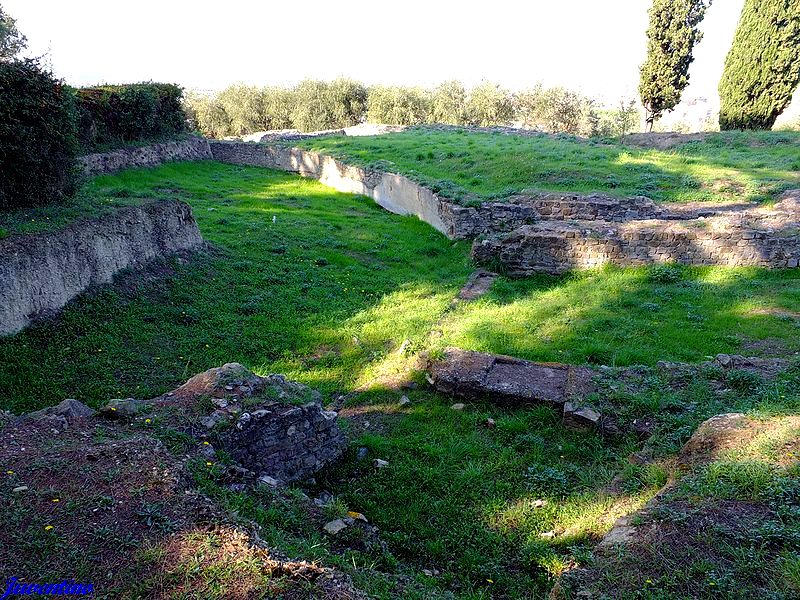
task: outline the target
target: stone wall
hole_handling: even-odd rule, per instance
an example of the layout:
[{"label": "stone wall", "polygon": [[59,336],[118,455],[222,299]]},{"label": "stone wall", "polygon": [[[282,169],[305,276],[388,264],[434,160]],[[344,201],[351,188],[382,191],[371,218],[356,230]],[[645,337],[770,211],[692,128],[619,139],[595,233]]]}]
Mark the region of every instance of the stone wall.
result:
[{"label": "stone wall", "polygon": [[232,432],[226,436],[226,446],[239,464],[255,472],[287,483],[305,479],[337,459],[346,447],[347,441],[337,424],[337,413],[323,410],[318,400],[299,406],[277,403],[272,403],[241,416]]},{"label": "stone wall", "polygon": [[587,268],[609,263],[622,266],[630,266],[671,262],[696,265],[757,266],[773,268],[795,268],[800,260],[800,193],[786,198],[772,207],[761,207],[704,218],[685,220],[647,219],[616,223],[608,221],[541,221],[519,227],[510,232],[491,236],[474,242],[472,252],[475,261],[515,276],[522,276],[538,272],[561,273],[576,268]]},{"label": "stone wall", "polygon": [[39,316],[45,316],[59,310],[73,298],[91,286],[110,282],[115,274],[120,271],[175,252],[199,247],[203,241],[189,206],[179,201],[162,201],[122,209],[94,220],[76,223],[62,230],[51,233],[13,236],[0,240],[0,336],[18,332]]},{"label": "stone wall", "polygon": [[80,167],[86,176],[92,176],[109,173],[128,168],[147,167],[153,167],[170,161],[204,160],[212,158],[207,139],[196,137],[191,137],[185,139],[139,147],[124,148],[104,153],[91,154],[79,158]]},{"label": "stone wall", "polygon": [[405,176],[351,166],[331,157],[296,148],[244,142],[195,140],[182,149],[134,149],[91,158],[91,169],[111,170],[125,166],[144,166],[170,159],[210,158],[229,163],[268,167],[315,178],[338,191],[366,195],[391,212],[416,216],[452,239],[474,239],[473,256],[477,262],[516,275],[538,272],[556,273],[603,264],[634,265],[673,261],[686,264],[753,265],[773,268],[796,267],[800,245],[800,191],[794,191],[774,207],[757,207],[749,203],[693,203],[662,206],[645,197],[616,198],[600,194],[522,193],[500,201],[487,201],[475,206],[462,206],[435,193]]},{"label": "stone wall", "polygon": [[222,141],[210,141],[210,147],[214,159],[223,162],[265,167],[298,173],[302,176],[318,179],[322,183],[339,191],[368,196],[381,206],[393,213],[405,215],[415,215],[449,237],[454,237],[452,223],[446,220],[446,212],[442,207],[443,201],[432,191],[403,176],[347,165],[331,157],[300,149],[240,142]]}]

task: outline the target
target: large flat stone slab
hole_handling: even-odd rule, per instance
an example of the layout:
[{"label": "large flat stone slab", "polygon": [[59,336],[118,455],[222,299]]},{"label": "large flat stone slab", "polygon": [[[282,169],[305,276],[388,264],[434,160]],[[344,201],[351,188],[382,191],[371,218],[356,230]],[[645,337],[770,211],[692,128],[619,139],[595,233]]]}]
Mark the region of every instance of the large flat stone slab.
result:
[{"label": "large flat stone slab", "polygon": [[579,400],[594,391],[593,371],[586,367],[554,363],[540,363],[518,359],[512,357],[448,348],[441,360],[433,361],[429,369],[434,387],[441,392],[469,399],[485,399],[502,405],[515,406],[532,405],[541,403],[560,406],[573,399]]}]

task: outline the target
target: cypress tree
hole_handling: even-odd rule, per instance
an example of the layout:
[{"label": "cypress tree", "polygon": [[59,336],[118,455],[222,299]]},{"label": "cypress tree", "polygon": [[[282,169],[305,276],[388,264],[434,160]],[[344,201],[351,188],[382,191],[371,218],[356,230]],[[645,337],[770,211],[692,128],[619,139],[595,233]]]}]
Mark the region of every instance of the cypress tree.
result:
[{"label": "cypress tree", "polygon": [[661,117],[664,111],[671,110],[679,103],[682,92],[689,82],[688,70],[693,58],[692,54],[694,46],[702,39],[702,32],[698,29],[711,0],[654,0],[649,12],[647,59],[640,69],[640,78],[639,91],[642,103],[646,111],[646,121],[648,130],[652,130],[653,123]]},{"label": "cypress tree", "polygon": [[746,0],[734,38],[732,46],[727,55],[723,75],[719,85],[721,104],[719,121],[721,129],[770,129],[777,118],[789,104],[793,93],[800,81],[800,0]]}]

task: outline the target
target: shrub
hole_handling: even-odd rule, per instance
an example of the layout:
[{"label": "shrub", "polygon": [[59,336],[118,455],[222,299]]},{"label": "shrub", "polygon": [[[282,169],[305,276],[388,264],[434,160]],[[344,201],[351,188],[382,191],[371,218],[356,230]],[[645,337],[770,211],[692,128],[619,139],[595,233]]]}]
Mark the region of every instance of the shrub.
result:
[{"label": "shrub", "polygon": [[431,101],[431,109],[430,122],[437,123],[455,125],[461,125],[465,124],[467,107],[466,104],[466,92],[463,85],[458,81],[449,81],[441,84],[433,91]]},{"label": "shrub", "polygon": [[478,126],[506,125],[514,118],[514,112],[512,98],[508,91],[493,83],[486,82],[473,88],[470,92],[466,108],[467,120],[469,124]]},{"label": "shrub", "polygon": [[162,138],[185,132],[185,116],[181,102],[183,91],[178,85],[157,83],[141,83],[137,84],[83,88],[76,91],[79,125],[80,142],[84,149],[88,150],[107,145],[118,145],[125,142]]},{"label": "shrub", "polygon": [[416,87],[390,86],[376,86],[369,89],[367,101],[367,120],[372,123],[382,123],[398,125],[415,125],[428,122],[432,104],[431,94],[422,88]]},{"label": "shrub", "polygon": [[594,108],[592,100],[578,93],[561,87],[545,88],[538,86],[519,93],[514,98],[514,105],[517,116],[525,126],[534,128],[551,133],[562,133],[587,136],[597,134],[599,116]]},{"label": "shrub", "polygon": [[341,128],[357,124],[362,120],[366,107],[367,92],[365,87],[359,83],[345,79],[339,79],[329,83],[313,80],[304,80],[294,90],[294,108],[291,114],[291,120],[294,127],[301,131],[314,131]]},{"label": "shrub", "polygon": [[27,60],[12,62],[0,62],[0,174],[0,209],[30,206],[63,199],[74,191],[77,175],[75,161],[78,148],[75,129],[74,101],[72,95],[61,82],[39,67],[36,61]]},{"label": "shrub", "polygon": [[800,79],[800,11],[796,0],[746,0],[731,48],[726,58],[724,71],[719,86],[721,103],[719,123],[721,129],[770,129],[789,104]]}]

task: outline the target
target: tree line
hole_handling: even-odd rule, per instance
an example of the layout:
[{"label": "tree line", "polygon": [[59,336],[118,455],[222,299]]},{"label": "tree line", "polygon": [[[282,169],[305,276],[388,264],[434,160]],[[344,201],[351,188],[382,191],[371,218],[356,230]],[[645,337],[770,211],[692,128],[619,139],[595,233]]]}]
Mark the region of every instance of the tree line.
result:
[{"label": "tree line", "polygon": [[639,113],[635,102],[628,100],[613,109],[604,109],[589,97],[566,88],[537,86],[516,93],[487,81],[468,90],[460,81],[447,81],[431,89],[414,86],[366,86],[357,81],[341,78],[330,82],[307,80],[293,87],[233,85],[215,94],[189,94],[184,104],[195,129],[210,137],[239,136],[258,131],[280,129],[308,131],[342,128],[365,122],[401,125],[440,124],[472,126],[516,125],[548,132],[587,136],[594,135],[610,136],[623,135],[639,126]]}]

